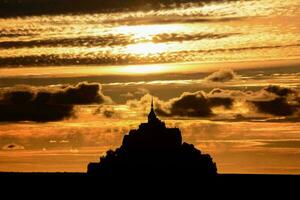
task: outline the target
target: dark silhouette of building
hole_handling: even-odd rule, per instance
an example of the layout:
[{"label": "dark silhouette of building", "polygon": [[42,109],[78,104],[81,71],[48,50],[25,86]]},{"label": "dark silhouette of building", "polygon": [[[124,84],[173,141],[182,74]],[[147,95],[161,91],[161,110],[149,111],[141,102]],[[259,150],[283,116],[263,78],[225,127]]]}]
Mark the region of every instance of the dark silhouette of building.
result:
[{"label": "dark silhouette of building", "polygon": [[203,154],[191,144],[182,143],[182,138],[180,130],[177,128],[167,128],[164,122],[157,118],[154,109],[152,99],[151,104],[151,109],[148,118],[148,123],[142,123],[137,130],[131,130],[128,135],[124,136],[121,147],[115,150],[109,150],[105,156],[100,158],[100,163],[90,163],[88,166],[88,174],[92,175],[113,176],[143,176],[152,175],[189,176],[194,176],[198,175],[205,176],[213,176],[217,174],[217,170],[216,166],[209,154]]}]

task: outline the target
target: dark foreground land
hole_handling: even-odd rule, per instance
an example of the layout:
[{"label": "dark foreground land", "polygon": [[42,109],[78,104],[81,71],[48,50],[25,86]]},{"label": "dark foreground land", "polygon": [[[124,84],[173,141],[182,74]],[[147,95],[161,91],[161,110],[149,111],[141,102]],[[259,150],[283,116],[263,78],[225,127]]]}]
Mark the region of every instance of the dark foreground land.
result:
[{"label": "dark foreground land", "polygon": [[299,189],[300,175],[257,175],[235,174],[221,174],[214,177],[206,178],[202,177],[179,177],[175,176],[171,177],[158,176],[156,175],[146,176],[100,177],[90,176],[83,173],[0,173],[0,186],[1,195],[15,198],[30,199],[34,198],[41,199],[103,199],[194,199],[289,199],[298,199]]},{"label": "dark foreground land", "polygon": [[[65,173],[61,172],[55,173],[49,172],[51,173],[37,172],[32,173],[22,172],[0,172],[0,176],[1,180],[9,178],[18,179],[25,179],[30,178],[38,180],[39,179],[66,179],[64,180],[72,179],[89,180],[91,179],[102,178],[100,177],[91,176],[85,173],[73,173],[67,172]],[[300,182],[300,175],[295,175],[275,174],[219,174],[215,177],[210,177],[210,179],[222,181],[220,180],[265,180],[265,181],[277,179],[286,180],[299,180]],[[113,177],[113,179],[118,179],[118,177]],[[173,178],[176,178],[176,175],[174,174]],[[141,177],[134,177],[137,178],[143,178]],[[168,178],[172,179],[171,177]],[[124,177],[119,177],[122,178]]]},{"label": "dark foreground land", "polygon": [[[66,181],[70,180],[76,180],[87,181],[97,179],[101,182],[101,179],[111,179],[115,180],[119,179],[128,178],[127,176],[113,177],[103,177],[91,176],[85,173],[42,173],[44,172],[38,173],[32,173],[4,172],[0,172],[0,180],[9,179],[27,180],[29,179],[34,180],[38,180],[42,181],[55,179],[58,180],[62,180]],[[214,177],[199,177],[201,179],[207,179],[215,181],[261,181],[265,182],[282,180],[283,181],[293,181],[295,180],[300,181],[300,175],[295,175],[273,174],[219,174]],[[169,179],[170,181],[176,179],[175,173],[173,177],[157,177],[156,175],[152,175],[146,176],[148,180],[149,179],[159,179],[167,181]],[[180,177],[180,179],[193,179],[198,177],[193,177],[189,176],[190,177]],[[132,180],[137,179],[144,179],[140,176],[138,177],[132,177],[131,176]]]},{"label": "dark foreground land", "polygon": [[137,175],[139,176],[133,176],[127,175],[115,177],[103,177],[91,176],[85,173],[12,173],[0,172],[1,185],[6,184],[4,185],[18,187],[18,186],[27,187],[33,187],[47,188],[51,185],[51,189],[57,189],[65,187],[91,187],[89,188],[97,187],[99,188],[105,186],[112,188],[145,187],[151,185],[154,187],[160,187],[193,188],[211,187],[216,188],[238,188],[255,191],[256,190],[263,190],[271,187],[275,193],[277,189],[282,189],[287,188],[291,190],[300,188],[300,175],[270,175],[248,174],[219,174],[216,176],[210,177],[180,176],[175,175],[166,177],[162,175],[152,174],[145,176]]}]

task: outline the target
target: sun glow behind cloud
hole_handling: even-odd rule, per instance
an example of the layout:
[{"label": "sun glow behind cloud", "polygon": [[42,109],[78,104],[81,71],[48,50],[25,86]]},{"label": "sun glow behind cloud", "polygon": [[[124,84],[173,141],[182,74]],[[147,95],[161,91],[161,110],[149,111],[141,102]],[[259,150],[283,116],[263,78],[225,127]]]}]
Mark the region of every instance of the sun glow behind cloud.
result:
[{"label": "sun glow behind cloud", "polygon": [[[133,54],[143,56],[147,56],[151,54],[159,54],[167,51],[168,49],[168,44],[166,43],[155,43],[153,42],[153,38],[155,35],[164,34],[168,32],[179,32],[185,30],[185,27],[182,25],[174,24],[170,24],[168,25],[149,25],[127,26],[123,26],[117,27],[115,31],[120,34],[131,35],[133,40],[137,42],[137,43],[126,46],[122,52],[126,53],[127,54]],[[146,72],[148,71],[147,69]]]},{"label": "sun glow behind cloud", "polygon": [[41,68],[40,67],[12,68],[0,68],[0,78],[19,77],[26,77],[30,76],[37,77],[71,77],[95,75],[101,76],[102,75],[133,75],[157,73],[210,73],[220,69],[229,68],[237,71],[238,70],[246,69],[271,68],[285,67],[286,69],[290,69],[294,67],[299,65],[300,61],[299,59],[293,60],[277,60],[265,61],[231,62],[206,62],[198,63],[200,62],[178,63],[155,64],[139,65],[132,65],[102,66],[77,66],[75,71],[73,66],[62,67],[58,68],[54,66],[45,67]]},{"label": "sun glow behind cloud", "polygon": [[131,74],[140,74],[157,73],[161,73],[167,71],[167,67],[163,65],[149,65],[147,66],[127,66],[120,69],[120,72]]},{"label": "sun glow behind cloud", "polygon": [[150,54],[157,54],[165,52],[167,48],[167,45],[163,43],[157,44],[150,42],[148,43],[141,43],[132,45],[128,45],[125,49],[125,52],[131,54],[135,54],[139,55],[146,56]]},{"label": "sun glow behind cloud", "polygon": [[182,25],[174,24],[171,24],[167,25],[148,25],[128,26],[120,26],[115,29],[115,32],[121,34],[130,34],[136,39],[152,39],[153,34],[154,35],[163,33],[168,32],[173,32],[177,31],[184,30],[184,26]]}]

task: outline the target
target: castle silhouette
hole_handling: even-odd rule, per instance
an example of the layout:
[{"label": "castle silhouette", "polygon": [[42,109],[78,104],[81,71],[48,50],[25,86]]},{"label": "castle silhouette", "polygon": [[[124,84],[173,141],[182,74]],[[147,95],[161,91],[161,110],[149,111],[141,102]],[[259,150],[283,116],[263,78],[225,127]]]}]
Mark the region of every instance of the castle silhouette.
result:
[{"label": "castle silhouette", "polygon": [[177,128],[167,128],[164,122],[157,117],[155,112],[152,98],[151,103],[151,107],[147,123],[142,123],[137,130],[130,130],[129,134],[124,136],[121,147],[114,150],[108,150],[106,156],[101,157],[99,163],[89,163],[87,173],[90,175],[113,176],[134,176],[157,175],[198,176],[213,176],[217,174],[217,168],[209,154],[203,154],[191,144],[186,143],[182,143],[181,131]]}]

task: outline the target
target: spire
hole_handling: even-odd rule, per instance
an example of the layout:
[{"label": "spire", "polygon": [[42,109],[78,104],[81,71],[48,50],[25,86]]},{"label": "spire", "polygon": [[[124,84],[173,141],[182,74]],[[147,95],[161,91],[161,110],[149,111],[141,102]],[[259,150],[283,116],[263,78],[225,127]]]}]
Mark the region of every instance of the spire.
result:
[{"label": "spire", "polygon": [[154,110],[154,106],[153,97],[151,97],[151,107],[150,112],[148,116],[148,122],[153,122],[158,120],[157,116],[156,115]]},{"label": "spire", "polygon": [[151,96],[151,110],[154,110],[153,100],[153,96]]}]

